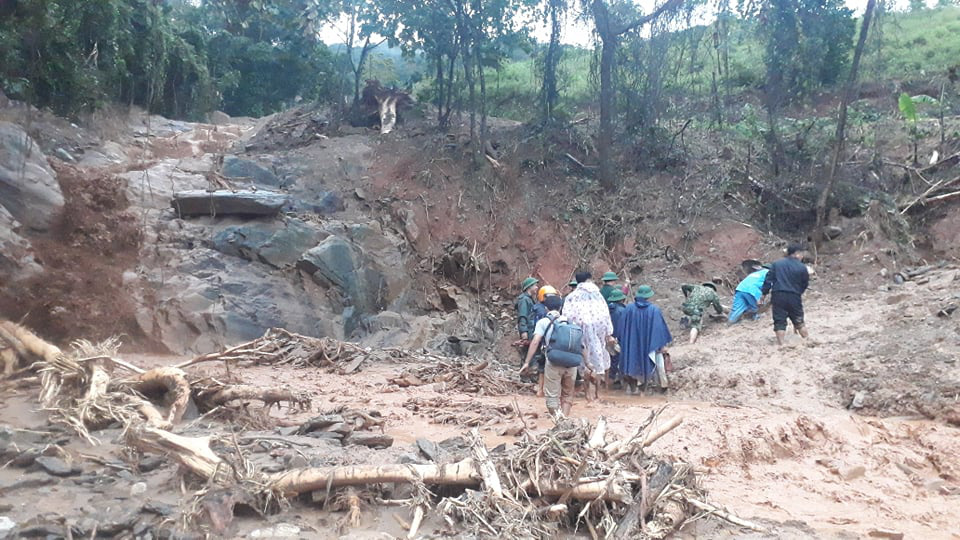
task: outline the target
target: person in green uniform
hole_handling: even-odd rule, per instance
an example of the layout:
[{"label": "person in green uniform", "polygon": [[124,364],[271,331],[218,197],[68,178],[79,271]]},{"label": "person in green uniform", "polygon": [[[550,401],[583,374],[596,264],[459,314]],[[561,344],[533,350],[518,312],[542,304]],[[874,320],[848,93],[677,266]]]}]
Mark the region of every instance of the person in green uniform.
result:
[{"label": "person in green uniform", "polygon": [[521,362],[525,358],[527,346],[533,333],[536,321],[534,319],[534,306],[536,302],[534,298],[537,291],[537,286],[539,282],[536,278],[528,277],[521,282],[521,293],[517,298],[515,302],[515,306],[517,314],[517,328],[520,338],[519,346],[521,350]]},{"label": "person in green uniform", "polygon": [[610,295],[613,291],[621,289],[617,285],[618,277],[614,272],[610,271],[604,273],[602,277],[603,285],[600,290],[601,295],[606,302],[610,302]]},{"label": "person in green uniform", "polygon": [[704,283],[701,285],[696,285],[686,284],[682,285],[681,290],[686,298],[682,306],[683,313],[689,318],[690,330],[690,334],[689,343],[692,344],[696,342],[700,332],[702,331],[703,317],[705,311],[711,306],[716,310],[717,314],[723,314],[724,310],[720,302],[716,287],[713,283]]}]

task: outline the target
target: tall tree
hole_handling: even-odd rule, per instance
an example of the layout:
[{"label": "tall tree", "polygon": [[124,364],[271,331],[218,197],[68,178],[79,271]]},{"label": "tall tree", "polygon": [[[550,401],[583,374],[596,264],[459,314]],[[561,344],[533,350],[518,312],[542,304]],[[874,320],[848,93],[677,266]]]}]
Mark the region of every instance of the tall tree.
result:
[{"label": "tall tree", "polygon": [[558,68],[563,51],[560,42],[563,18],[567,7],[566,0],[545,0],[545,17],[550,27],[550,38],[544,58],[542,84],[540,92],[540,99],[542,106],[541,119],[544,124],[551,124],[555,119],[555,110],[559,96],[558,85]]},{"label": "tall tree", "polygon": [[611,155],[614,125],[615,91],[613,79],[614,62],[620,38],[623,34],[639,28],[654,20],[667,11],[676,9],[682,5],[684,0],[667,0],[651,13],[625,22],[612,11],[606,0],[589,0],[589,8],[593,17],[595,30],[601,42],[600,71],[600,121],[598,141],[599,167],[599,179],[602,186],[609,190],[615,189],[617,185],[615,170]]},{"label": "tall tree", "polygon": [[838,119],[835,136],[835,148],[827,181],[816,204],[816,219],[814,233],[815,242],[819,242],[824,238],[823,231],[828,201],[835,185],[839,165],[845,142],[845,128],[848,105],[854,96],[857,76],[873,12],[876,4],[876,0],[868,0],[863,17],[859,36],[854,53],[849,75],[844,88],[839,108]]}]

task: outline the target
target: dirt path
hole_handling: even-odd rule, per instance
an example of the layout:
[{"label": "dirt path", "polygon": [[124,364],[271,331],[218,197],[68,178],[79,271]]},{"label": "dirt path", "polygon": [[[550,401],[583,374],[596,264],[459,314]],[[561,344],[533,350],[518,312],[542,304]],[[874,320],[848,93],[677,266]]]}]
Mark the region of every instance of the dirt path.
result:
[{"label": "dirt path", "polygon": [[[768,319],[733,327],[711,326],[698,345],[679,345],[673,348],[679,391],[667,396],[627,396],[611,390],[598,404],[577,400],[572,415],[591,419],[606,416],[613,430],[625,435],[656,408],[667,406],[667,416],[683,415],[684,424],[652,447],[653,452],[673,455],[704,467],[703,484],[713,500],[744,517],[772,527],[780,537],[862,537],[877,529],[897,530],[909,538],[957,538],[960,519],[960,430],[940,422],[912,417],[878,418],[856,414],[841,407],[844,391],[835,381],[863,359],[884,363],[893,312],[904,314],[875,294],[845,298],[812,293],[808,299],[808,319],[813,338],[808,344],[791,334],[786,348],[776,348]],[[269,367],[250,367],[241,374],[246,381],[267,385],[281,377],[286,385],[315,394],[314,406],[321,410],[343,405],[379,410],[388,418],[386,432],[396,438],[396,445],[410,445],[419,437],[436,441],[464,433],[465,423],[480,422],[488,444],[511,443],[523,426],[537,433],[550,427],[541,400],[529,394],[514,396],[477,396],[456,393],[436,384],[401,389],[387,382],[406,366],[385,364],[365,367],[362,373],[344,376],[311,369],[279,371]],[[690,534],[741,536],[729,529],[715,530],[712,523],[691,528]],[[511,413],[516,406],[524,413],[523,421]],[[309,415],[302,413],[288,419],[299,422]],[[915,293],[920,303],[930,290]],[[451,423],[432,423],[431,415]]]}]

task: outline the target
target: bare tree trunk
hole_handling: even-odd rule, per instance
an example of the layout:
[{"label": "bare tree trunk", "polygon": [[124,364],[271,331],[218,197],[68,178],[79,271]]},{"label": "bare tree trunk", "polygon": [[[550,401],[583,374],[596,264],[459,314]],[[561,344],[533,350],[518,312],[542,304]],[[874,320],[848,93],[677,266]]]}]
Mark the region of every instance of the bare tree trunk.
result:
[{"label": "bare tree trunk", "polygon": [[845,128],[848,104],[852,100],[858,71],[876,0],[868,0],[863,17],[859,38],[855,50],[850,72],[841,100],[835,137],[836,145],[827,182],[818,200],[816,208],[816,220],[813,238],[817,244],[824,239],[823,230],[828,201],[836,182],[837,172],[845,141]]},{"label": "bare tree trunk", "polygon": [[592,9],[596,27],[601,41],[600,80],[600,121],[598,138],[599,178],[600,184],[604,189],[611,190],[616,189],[615,170],[612,162],[611,149],[613,135],[614,93],[612,74],[618,40],[616,35],[610,26],[610,18],[609,11],[603,0],[593,0]]},{"label": "bare tree trunk", "polygon": [[557,80],[557,70],[562,52],[559,41],[561,34],[561,15],[564,4],[562,0],[547,0],[547,5],[551,28],[550,40],[544,61],[544,71],[541,91],[543,124],[550,124],[554,119],[555,109],[558,97]]}]

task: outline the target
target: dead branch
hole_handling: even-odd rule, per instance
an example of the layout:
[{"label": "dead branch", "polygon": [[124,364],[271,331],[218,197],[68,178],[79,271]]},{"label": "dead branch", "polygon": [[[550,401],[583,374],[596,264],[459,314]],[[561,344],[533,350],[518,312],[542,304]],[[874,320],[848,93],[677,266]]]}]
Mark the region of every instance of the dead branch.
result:
[{"label": "dead branch", "polygon": [[170,402],[169,411],[165,421],[174,424],[180,423],[188,405],[191,393],[191,388],[185,373],[181,369],[174,367],[160,367],[144,372],[133,387],[142,394],[149,395],[162,391],[167,395]]}]

